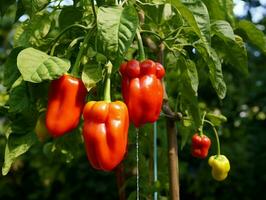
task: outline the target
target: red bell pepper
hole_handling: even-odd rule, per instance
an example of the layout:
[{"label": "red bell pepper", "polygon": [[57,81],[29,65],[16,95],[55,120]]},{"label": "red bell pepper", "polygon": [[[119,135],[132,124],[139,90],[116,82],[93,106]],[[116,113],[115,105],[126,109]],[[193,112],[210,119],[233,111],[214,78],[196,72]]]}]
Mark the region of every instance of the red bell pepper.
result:
[{"label": "red bell pepper", "polygon": [[86,97],[87,91],[85,86],[81,80],[73,77],[69,75],[62,75],[59,79],[53,80],[50,86],[48,102],[47,110],[46,115],[46,127],[53,137],[61,136],[77,127],[79,122],[82,111],[85,104]]},{"label": "red bell pepper", "polygon": [[196,133],[196,134],[193,135],[192,140],[192,154],[193,156],[198,158],[202,158],[202,159],[207,157],[209,148],[210,148],[211,144],[211,140],[205,135],[204,134],[200,135]]},{"label": "red bell pepper", "polygon": [[132,60],[124,63],[120,66],[120,70],[122,77],[122,91],[123,97],[128,108],[129,114],[130,119],[136,127],[137,127],[148,122],[155,122],[158,118],[160,113],[163,100],[163,87],[161,81],[165,73],[163,66],[159,63],[154,62],[151,60],[144,60],[142,63],[136,60]]}]

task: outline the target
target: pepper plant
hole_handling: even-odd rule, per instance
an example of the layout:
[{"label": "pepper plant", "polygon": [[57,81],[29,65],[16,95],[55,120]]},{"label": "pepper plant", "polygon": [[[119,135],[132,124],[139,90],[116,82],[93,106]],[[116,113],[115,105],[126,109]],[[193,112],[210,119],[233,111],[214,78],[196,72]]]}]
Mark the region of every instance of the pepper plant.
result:
[{"label": "pepper plant", "polygon": [[[210,85],[210,97],[221,102],[226,96],[227,87],[223,74],[236,72],[244,76],[248,76],[246,41],[253,43],[261,52],[266,53],[266,43],[264,34],[248,21],[235,19],[233,15],[233,4],[231,0],[220,1],[196,0],[135,0],[116,1],[110,0],[75,0],[68,5],[63,1],[41,0],[37,1],[19,0],[5,2],[1,8],[1,15],[5,14],[9,7],[15,6],[14,21],[14,32],[9,33],[12,39],[8,46],[10,53],[4,65],[4,76],[3,81],[5,96],[1,103],[1,113],[5,118],[5,134],[6,141],[2,174],[7,175],[14,161],[41,141],[44,154],[48,157],[54,154],[58,156],[66,155],[66,162],[74,161],[77,149],[84,147],[85,142],[88,157],[93,167],[108,171],[116,167],[120,199],[130,198],[164,198],[179,199],[179,176],[178,153],[183,154],[177,147],[177,138],[181,140],[181,147],[187,144],[195,131],[202,133],[202,122],[206,113],[206,122],[215,127],[226,123],[226,117],[214,111],[211,106],[202,106],[200,85]],[[139,129],[135,130],[132,124],[129,130],[127,143],[125,135],[116,145],[117,140],[109,142],[117,146],[121,143],[121,149],[117,148],[100,150],[97,145],[98,138],[92,136],[103,133],[97,129],[105,122],[108,128],[112,119],[125,124],[117,129],[127,129],[128,125],[125,109],[114,116],[103,108],[107,105],[117,107],[110,102],[110,89],[113,99],[122,100],[121,89],[133,122]],[[157,70],[155,77],[153,68],[140,71],[153,76],[158,86],[154,93],[146,94],[144,90],[132,100],[127,93],[132,89],[127,85],[131,78],[136,79],[140,73],[130,64],[135,60],[143,61],[144,57],[157,62],[157,69],[163,66],[165,70]],[[217,180],[225,179],[230,168],[228,159],[220,153],[219,136],[214,128],[217,140],[217,156],[210,157],[209,163],[212,168],[212,175]],[[92,103],[87,103],[82,117],[85,95],[88,101],[98,101],[103,99],[107,102],[97,108],[100,113],[94,112]],[[157,131],[161,138],[167,138],[167,145],[157,145]],[[145,113],[146,109],[153,104],[162,108]],[[168,178],[160,176],[167,167],[168,164]],[[123,62],[127,62],[127,77],[123,69]],[[136,188],[127,193],[125,188],[132,188],[136,181]],[[74,86],[75,80],[82,85],[81,89]],[[104,121],[101,114],[113,116]],[[105,68],[112,63],[112,74]],[[159,121],[152,126],[147,122],[154,122],[159,116]],[[89,120],[96,120],[92,130]],[[63,83],[62,78],[71,79],[69,83]],[[45,137],[42,133],[54,136],[59,138]],[[156,164],[157,153],[161,162]],[[166,187],[159,183],[168,181]],[[155,65],[153,61],[147,61],[149,65]],[[117,132],[110,130],[111,136]],[[135,111],[142,114],[136,117]],[[44,112],[46,119],[44,123]]]}]

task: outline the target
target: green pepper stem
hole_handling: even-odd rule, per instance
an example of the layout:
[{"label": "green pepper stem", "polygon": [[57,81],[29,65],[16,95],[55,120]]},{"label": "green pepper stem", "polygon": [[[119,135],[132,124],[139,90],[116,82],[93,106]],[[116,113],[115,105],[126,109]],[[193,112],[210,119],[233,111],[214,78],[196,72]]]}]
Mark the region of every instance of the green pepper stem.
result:
[{"label": "green pepper stem", "polygon": [[220,153],[220,145],[218,133],[215,127],[210,121],[206,120],[204,120],[205,122],[211,125],[215,134],[217,143],[217,154],[219,157]]},{"label": "green pepper stem", "polygon": [[204,122],[206,114],[206,111],[204,111],[201,124],[200,129],[199,127],[200,132],[201,133],[199,133],[201,137],[203,136],[203,132]]},{"label": "green pepper stem", "polygon": [[77,76],[78,76],[79,73],[79,69],[81,58],[83,54],[83,52],[85,48],[87,45],[89,39],[91,35],[91,31],[89,31],[86,35],[82,44],[79,51],[73,67],[71,73],[72,75]]},{"label": "green pepper stem", "polygon": [[108,102],[111,102],[110,87],[111,89],[111,78],[112,66],[111,62],[108,62],[106,66],[107,68],[107,72],[106,76],[107,76],[104,92],[104,100]]},{"label": "green pepper stem", "polygon": [[140,58],[141,62],[143,60],[145,60],[145,55],[144,48],[142,40],[140,33],[139,29],[138,31],[137,29],[136,36],[137,34],[138,45]]}]

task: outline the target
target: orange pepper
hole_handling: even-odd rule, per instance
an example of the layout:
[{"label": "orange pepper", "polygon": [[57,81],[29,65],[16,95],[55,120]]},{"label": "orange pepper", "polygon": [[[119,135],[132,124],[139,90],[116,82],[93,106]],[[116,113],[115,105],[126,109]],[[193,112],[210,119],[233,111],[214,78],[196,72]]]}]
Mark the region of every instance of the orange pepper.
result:
[{"label": "orange pepper", "polygon": [[100,170],[109,171],[113,170],[123,159],[126,153],[127,149],[128,130],[129,124],[129,119],[127,107],[123,102],[119,101],[112,102],[104,101],[90,101],[85,105],[83,113],[84,120],[83,135],[88,159],[93,167]]}]

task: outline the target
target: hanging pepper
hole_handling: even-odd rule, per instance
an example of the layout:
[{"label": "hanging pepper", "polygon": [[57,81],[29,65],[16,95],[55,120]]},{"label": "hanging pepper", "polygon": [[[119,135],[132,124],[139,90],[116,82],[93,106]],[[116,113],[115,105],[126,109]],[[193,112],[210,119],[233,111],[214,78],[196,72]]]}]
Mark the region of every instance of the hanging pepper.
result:
[{"label": "hanging pepper", "polygon": [[227,176],[230,169],[230,165],[229,160],[225,157],[227,156],[221,155],[214,155],[209,158],[208,163],[211,166],[212,170],[212,176],[215,180],[220,181],[225,180]]},{"label": "hanging pepper", "polygon": [[123,159],[126,153],[127,149],[128,130],[129,124],[129,119],[127,106],[121,101],[111,102],[111,98],[110,93],[112,64],[109,62],[107,65],[107,75],[106,84],[104,92],[104,101],[100,101],[96,102],[94,101],[88,102],[85,106],[83,113],[84,122],[83,133],[84,140],[88,159],[93,167],[100,170],[109,171],[113,170]]},{"label": "hanging pepper", "polygon": [[92,101],[86,104],[83,114],[84,120],[83,135],[85,143],[86,150],[88,158],[91,164],[94,168],[106,171],[110,171],[116,167],[123,159],[127,149],[127,145],[128,133],[129,122],[128,111],[126,106],[123,102],[119,101],[114,102],[100,101],[96,102]]},{"label": "hanging pepper", "polygon": [[49,94],[47,111],[46,116],[46,127],[53,137],[61,136],[77,127],[79,122],[80,118],[85,102],[87,92],[86,88],[81,80],[73,77],[69,75],[62,75],[59,79],[53,80],[50,86]]},{"label": "hanging pepper", "polygon": [[202,159],[207,157],[209,148],[210,148],[211,144],[211,140],[205,135],[204,134],[200,135],[196,133],[195,133],[192,138],[192,154],[193,156],[198,158],[202,158]]},{"label": "hanging pepper", "polygon": [[152,123],[158,119],[161,109],[163,98],[163,87],[161,81],[165,73],[163,66],[159,63],[154,62],[151,60],[145,60],[142,62],[135,60],[131,60],[126,63],[123,63],[120,67],[120,72],[122,76],[122,94],[129,111],[129,115],[130,119],[136,127],[137,127],[148,122]]},{"label": "hanging pepper", "polygon": [[37,122],[35,126],[35,131],[38,138],[40,142],[43,142],[50,137],[50,134],[46,127],[45,122],[45,113],[42,113],[38,118]]}]

